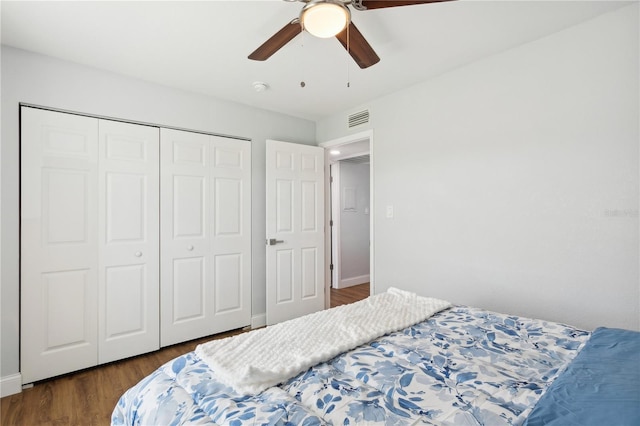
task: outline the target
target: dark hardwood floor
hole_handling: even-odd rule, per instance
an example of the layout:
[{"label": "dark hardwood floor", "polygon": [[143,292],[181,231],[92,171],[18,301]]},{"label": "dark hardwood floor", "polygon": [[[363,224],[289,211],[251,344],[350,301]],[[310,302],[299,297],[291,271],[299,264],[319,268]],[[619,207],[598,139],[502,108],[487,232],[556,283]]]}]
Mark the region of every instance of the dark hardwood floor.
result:
[{"label": "dark hardwood floor", "polygon": [[334,307],[350,303],[364,299],[370,295],[370,287],[369,283],[366,283],[342,289],[335,289],[331,288],[330,303],[331,307]]},{"label": "dark hardwood floor", "polygon": [[[106,425],[110,424],[110,416],[120,396],[127,390],[164,363],[178,356],[193,350],[199,344],[214,339],[222,338],[241,333],[241,329],[164,348],[158,351],[36,383],[33,387],[18,394],[0,399],[0,425]],[[363,299],[369,296],[369,283],[338,290],[331,289],[331,308]]]}]

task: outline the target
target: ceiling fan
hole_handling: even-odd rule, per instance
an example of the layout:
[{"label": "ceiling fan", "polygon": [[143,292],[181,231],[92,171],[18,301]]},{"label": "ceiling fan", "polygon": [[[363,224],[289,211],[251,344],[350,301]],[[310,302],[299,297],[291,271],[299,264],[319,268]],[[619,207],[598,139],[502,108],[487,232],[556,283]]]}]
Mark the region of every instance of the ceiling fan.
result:
[{"label": "ceiling fan", "polygon": [[305,3],[299,16],[291,21],[248,56],[249,59],[263,61],[270,57],[304,30],[318,37],[325,38],[336,37],[348,52],[361,69],[368,68],[381,60],[351,20],[351,13],[348,5],[359,11],[402,6],[442,2],[452,0],[416,0],[412,1],[378,0],[284,0],[289,2],[298,1]]}]

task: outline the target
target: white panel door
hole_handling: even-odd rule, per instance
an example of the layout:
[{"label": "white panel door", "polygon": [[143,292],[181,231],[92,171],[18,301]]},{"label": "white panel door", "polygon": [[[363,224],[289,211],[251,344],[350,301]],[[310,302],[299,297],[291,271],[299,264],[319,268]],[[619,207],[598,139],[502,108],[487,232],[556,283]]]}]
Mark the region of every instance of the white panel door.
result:
[{"label": "white panel door", "polygon": [[319,147],[268,140],[266,146],[266,203],[267,255],[266,264],[267,286],[266,321],[269,325],[324,309],[324,149]]},{"label": "white panel door", "polygon": [[27,383],[91,366],[97,365],[97,263],[98,195],[96,191],[98,175],[98,155],[97,151],[98,119],[22,107],[21,113],[21,371],[23,382]]},{"label": "white panel door", "polygon": [[213,302],[211,334],[242,327],[250,324],[251,318],[251,142],[213,136],[210,136],[211,157],[210,178],[210,214],[209,218],[211,225],[211,273],[210,280]]},{"label": "white panel door", "polygon": [[161,133],[161,347],[248,325],[250,321],[251,260],[250,239],[250,169],[250,142],[224,139],[202,134],[162,128]]},{"label": "white panel door", "polygon": [[159,128],[105,120],[99,120],[99,127],[99,279],[99,316],[99,364],[159,349]]},{"label": "white panel door", "polygon": [[212,309],[207,303],[207,292],[206,283],[209,274],[207,258],[209,251],[210,224],[207,218],[209,210],[208,197],[209,137],[205,135],[168,129],[161,129],[161,295],[161,347],[206,335],[211,324],[206,314]]}]

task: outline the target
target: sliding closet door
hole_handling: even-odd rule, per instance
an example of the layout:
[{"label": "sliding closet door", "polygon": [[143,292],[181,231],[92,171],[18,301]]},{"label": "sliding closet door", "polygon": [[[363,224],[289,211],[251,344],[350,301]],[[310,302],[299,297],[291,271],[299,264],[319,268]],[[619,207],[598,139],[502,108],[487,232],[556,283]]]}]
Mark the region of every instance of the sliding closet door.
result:
[{"label": "sliding closet door", "polygon": [[195,133],[166,129],[161,129],[161,347],[250,324],[251,254],[250,245],[250,142],[231,140]]},{"label": "sliding closet door", "polygon": [[48,377],[95,365],[97,361],[97,279],[98,259],[96,255],[98,220],[98,195],[96,190],[98,177],[98,119],[89,118],[29,108],[21,108],[21,370],[23,383],[28,383]]},{"label": "sliding closet door", "polygon": [[100,120],[99,125],[99,277],[98,281],[99,295],[99,364],[159,349],[159,128],[112,121]]}]

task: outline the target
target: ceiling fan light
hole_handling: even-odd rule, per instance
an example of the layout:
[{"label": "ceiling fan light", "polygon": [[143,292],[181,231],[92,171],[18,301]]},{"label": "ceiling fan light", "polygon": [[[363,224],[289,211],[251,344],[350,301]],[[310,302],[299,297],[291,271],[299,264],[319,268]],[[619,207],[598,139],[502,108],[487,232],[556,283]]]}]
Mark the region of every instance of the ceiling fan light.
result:
[{"label": "ceiling fan light", "polygon": [[310,1],[301,11],[300,19],[302,26],[306,31],[315,36],[321,38],[328,38],[333,37],[345,29],[350,20],[350,13],[348,9],[342,2],[326,0],[324,1]]}]

